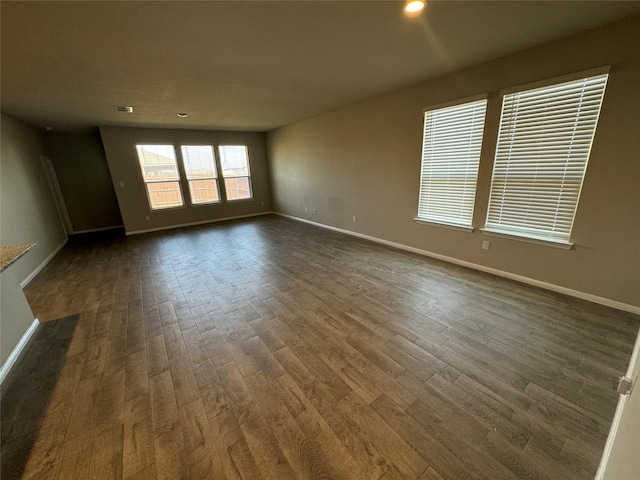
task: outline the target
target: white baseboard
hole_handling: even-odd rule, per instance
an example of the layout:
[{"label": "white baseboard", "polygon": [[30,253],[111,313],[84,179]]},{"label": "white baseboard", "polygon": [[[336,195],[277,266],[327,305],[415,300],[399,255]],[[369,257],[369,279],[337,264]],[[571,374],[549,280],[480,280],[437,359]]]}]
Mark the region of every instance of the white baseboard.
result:
[{"label": "white baseboard", "polygon": [[24,334],[9,356],[0,369],[0,385],[2,384],[12,368],[28,342],[36,330],[40,323],[38,319],[36,318]]},{"label": "white baseboard", "polygon": [[114,226],[104,227],[93,229],[82,230],[70,232],[70,235],[82,234],[99,232],[118,229],[124,228],[124,226],[122,225],[116,225]]},{"label": "white baseboard", "polygon": [[167,226],[148,229],[132,231],[126,231],[126,236],[133,235],[154,232],[179,228],[200,225],[238,219],[247,218],[266,215],[275,213],[271,211],[265,211],[267,212],[262,212],[250,214],[221,218],[181,224]]},{"label": "white baseboard", "polygon": [[55,256],[66,244],[68,241],[68,236],[46,259],[20,283],[20,287],[24,289],[37,274],[44,269],[47,265]]},{"label": "white baseboard", "polygon": [[274,214],[330,230],[364,239],[403,250],[484,272],[548,290],[560,293],[624,311],[636,314],[640,314],[640,307],[628,304],[614,300],[575,290],[558,285],[545,282],[535,279],[489,267],[428,251],[389,241],[375,237],[315,222],[286,214],[277,212],[273,212]]}]

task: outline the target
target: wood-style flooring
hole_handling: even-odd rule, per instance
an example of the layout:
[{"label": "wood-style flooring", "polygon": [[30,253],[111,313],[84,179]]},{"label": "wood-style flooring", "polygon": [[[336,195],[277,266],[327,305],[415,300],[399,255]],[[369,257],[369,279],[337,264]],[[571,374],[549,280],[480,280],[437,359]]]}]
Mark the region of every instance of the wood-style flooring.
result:
[{"label": "wood-style flooring", "polygon": [[22,478],[29,479],[385,479],[589,479],[594,477],[616,405],[615,383],[626,368],[640,322],[636,316],[274,216],[133,236],[106,234],[74,238],[25,291],[35,314],[43,321],[79,314],[62,370],[50,398]]},{"label": "wood-style flooring", "polygon": [[0,391],[0,443],[1,447],[0,468],[0,480],[20,479],[30,455],[51,396],[66,359],[66,354],[76,326],[78,315],[57,320],[41,323],[32,335],[23,352],[3,382]]}]

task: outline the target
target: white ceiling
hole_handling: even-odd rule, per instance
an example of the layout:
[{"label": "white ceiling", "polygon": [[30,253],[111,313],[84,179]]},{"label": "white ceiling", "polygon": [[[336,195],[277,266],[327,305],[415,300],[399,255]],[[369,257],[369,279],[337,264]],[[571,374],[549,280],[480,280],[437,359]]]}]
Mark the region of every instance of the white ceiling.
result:
[{"label": "white ceiling", "polygon": [[[55,130],[81,130],[100,125],[154,126],[265,131],[326,112],[349,103],[633,15],[640,14],[639,1],[510,1],[431,1],[420,17],[406,18],[401,11],[402,1],[181,1],[15,2],[3,0],[1,4],[1,111],[38,127],[53,126]],[[134,105],[134,114],[116,113],[114,105]],[[188,112],[187,119],[177,118],[177,112]]]}]

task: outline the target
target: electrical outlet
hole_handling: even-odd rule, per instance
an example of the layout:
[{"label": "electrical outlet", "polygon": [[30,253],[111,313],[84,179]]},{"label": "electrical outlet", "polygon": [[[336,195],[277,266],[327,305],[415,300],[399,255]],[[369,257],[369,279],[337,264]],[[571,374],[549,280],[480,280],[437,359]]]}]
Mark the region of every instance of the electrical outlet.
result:
[{"label": "electrical outlet", "polygon": [[305,213],[308,213],[308,207],[305,206],[304,209],[305,207]]},{"label": "electrical outlet", "polygon": [[482,249],[485,250],[489,250],[490,248],[490,241],[488,240],[484,240],[482,243]]},{"label": "electrical outlet", "polygon": [[264,201],[262,201],[261,204],[261,206],[264,206]]},{"label": "electrical outlet", "polygon": [[125,183],[124,181],[120,181],[120,187],[125,187]]},{"label": "electrical outlet", "polygon": [[355,214],[352,218],[352,220],[355,224],[357,221],[357,217]]},{"label": "electrical outlet", "polygon": [[316,213],[316,209],[314,208],[312,212],[314,215]]},{"label": "electrical outlet", "polygon": [[150,216],[148,215],[146,215],[145,218],[148,222],[150,220]]}]

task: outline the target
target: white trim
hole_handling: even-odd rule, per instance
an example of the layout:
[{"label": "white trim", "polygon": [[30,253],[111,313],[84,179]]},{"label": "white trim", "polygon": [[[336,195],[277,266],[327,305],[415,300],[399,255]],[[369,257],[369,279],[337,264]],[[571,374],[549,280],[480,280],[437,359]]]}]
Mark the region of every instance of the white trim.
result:
[{"label": "white trim", "polygon": [[604,472],[608,463],[613,447],[615,437],[620,425],[623,412],[629,395],[620,395],[618,401],[616,409],[612,423],[598,469],[594,480],[602,480],[604,477]]},{"label": "white trim", "polygon": [[0,385],[2,384],[30,339],[36,330],[40,323],[38,319],[36,318],[25,332],[0,369]]},{"label": "white trim", "polygon": [[609,64],[591,69],[542,80],[505,88],[499,91],[499,95],[502,97],[506,95],[522,91],[532,90],[549,86],[556,84],[565,83],[589,77],[610,73],[611,67]]},{"label": "white trim", "polygon": [[265,211],[267,212],[262,212],[237,216],[227,217],[216,219],[212,219],[196,222],[166,226],[142,230],[131,231],[127,231],[124,233],[128,236],[131,235],[140,234],[172,229],[205,224],[231,220],[238,219],[247,218],[266,215],[276,213],[271,211]]},{"label": "white trim", "polygon": [[423,107],[423,113],[435,110],[449,107],[463,104],[470,103],[482,100],[488,100],[488,93],[484,93],[468,97],[449,101],[425,107]]},{"label": "white trim", "polygon": [[73,235],[91,233],[100,232],[109,230],[113,230],[117,229],[124,228],[124,225],[117,225],[115,226],[103,227],[94,229],[90,229],[77,231],[74,231],[70,234]]},{"label": "white trim", "polygon": [[572,249],[574,244],[570,242],[564,242],[566,241],[530,237],[523,235],[519,235],[515,233],[509,233],[485,228],[481,228],[481,234],[489,236],[506,238],[512,240],[541,245],[568,250]]},{"label": "white trim", "polygon": [[452,223],[450,224],[442,222],[439,222],[431,220],[427,220],[417,217],[413,219],[415,223],[433,226],[451,229],[468,232],[470,233],[474,231],[474,227],[470,226],[458,225]]},{"label": "white trim", "polygon": [[[619,428],[624,411],[625,406],[630,395],[626,394],[627,395],[620,395],[615,413],[598,469],[594,480],[602,480],[612,451],[614,446],[616,434]],[[640,356],[640,332],[639,330],[626,374],[627,377],[632,378],[634,367],[638,361],[638,357]]]},{"label": "white trim", "polygon": [[39,266],[35,269],[20,283],[20,286],[23,290],[37,274],[40,273],[55,256],[66,244],[69,241],[67,236],[64,241],[48,256],[45,259]]},{"label": "white trim", "polygon": [[620,310],[636,314],[640,314],[640,306],[636,306],[610,299],[579,291],[531,278],[454,258],[428,251],[367,235],[307,220],[278,212],[273,212],[274,214],[327,229],[361,238],[385,245],[447,262],[520,282],[526,284],[585,300]]},{"label": "white trim", "polygon": [[44,171],[46,175],[54,201],[61,223],[66,235],[67,235],[73,232],[73,227],[69,216],[68,209],[66,205],[53,163],[52,159],[47,156],[40,156]]}]

